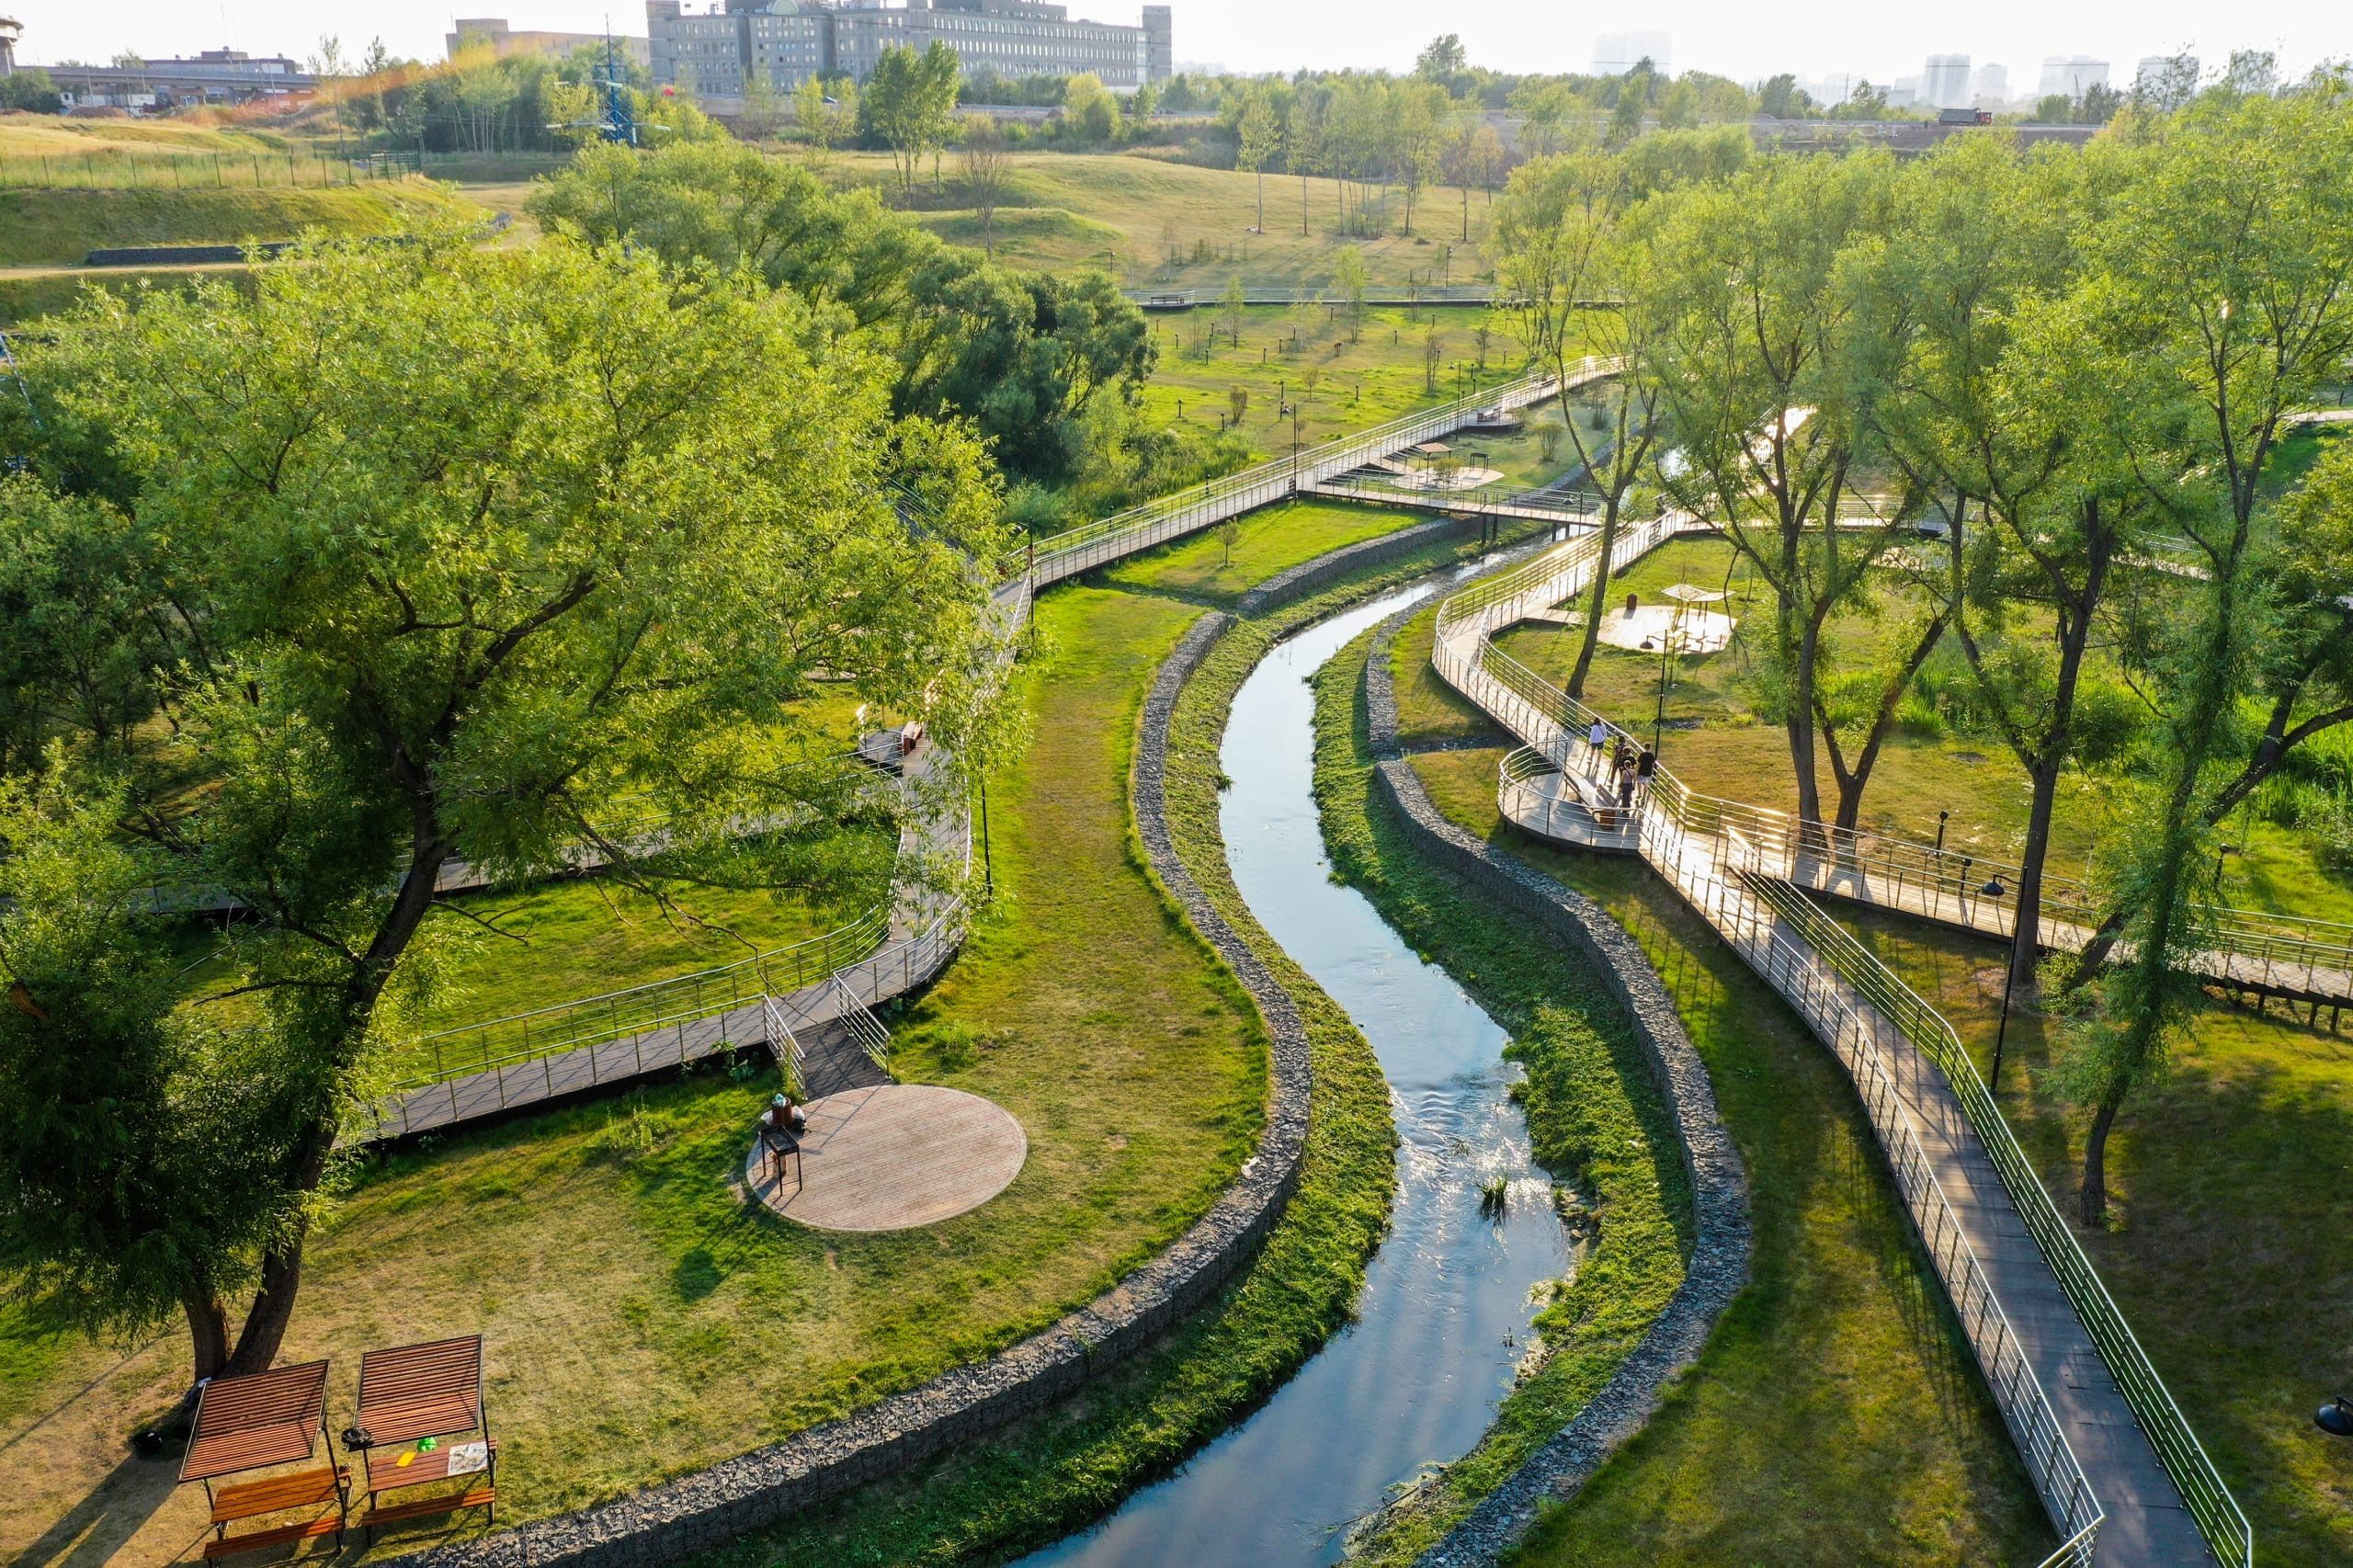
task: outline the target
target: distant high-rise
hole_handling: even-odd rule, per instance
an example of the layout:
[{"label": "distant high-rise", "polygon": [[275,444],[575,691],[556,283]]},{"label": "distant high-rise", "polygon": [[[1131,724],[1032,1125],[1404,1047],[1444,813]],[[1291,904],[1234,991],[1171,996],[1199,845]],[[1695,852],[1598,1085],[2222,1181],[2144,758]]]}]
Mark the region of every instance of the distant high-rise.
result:
[{"label": "distant high-rise", "polygon": [[2177,107],[2194,96],[2200,73],[2200,61],[2195,54],[2178,54],[2144,57],[2138,62],[2134,80],[2134,92],[2139,97],[2166,108]]},{"label": "distant high-rise", "polygon": [[1989,62],[1974,71],[1971,84],[1972,103],[1976,107],[1993,108],[2007,103],[2009,96],[2006,67],[1997,62]]},{"label": "distant high-rise", "polygon": [[1669,33],[1650,30],[1600,35],[1594,41],[1593,68],[1595,74],[1614,75],[1625,74],[1647,58],[1660,75],[1671,74]]},{"label": "distant high-rise", "polygon": [[1963,53],[1936,53],[1927,56],[1921,91],[1927,104],[1937,108],[1969,107],[1971,55]]},{"label": "distant high-rise", "polygon": [[2089,87],[2109,85],[2109,62],[2087,56],[2076,55],[2068,57],[2048,56],[2042,63],[2038,90],[2039,97],[2063,96],[2071,99],[2080,98]]}]

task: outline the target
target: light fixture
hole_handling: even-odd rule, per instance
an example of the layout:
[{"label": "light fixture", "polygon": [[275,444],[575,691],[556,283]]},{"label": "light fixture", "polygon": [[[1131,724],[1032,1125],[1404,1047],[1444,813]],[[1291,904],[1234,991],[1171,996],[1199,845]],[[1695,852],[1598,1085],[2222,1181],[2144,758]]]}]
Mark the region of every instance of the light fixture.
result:
[{"label": "light fixture", "polygon": [[1980,888],[1980,892],[1988,897],[1997,899],[2006,896],[2008,891],[2003,884],[1997,874]]},{"label": "light fixture", "polygon": [[2315,1424],[2327,1433],[2339,1437],[2353,1437],[2353,1402],[2343,1396],[2339,1396],[2317,1409],[2314,1417]]}]

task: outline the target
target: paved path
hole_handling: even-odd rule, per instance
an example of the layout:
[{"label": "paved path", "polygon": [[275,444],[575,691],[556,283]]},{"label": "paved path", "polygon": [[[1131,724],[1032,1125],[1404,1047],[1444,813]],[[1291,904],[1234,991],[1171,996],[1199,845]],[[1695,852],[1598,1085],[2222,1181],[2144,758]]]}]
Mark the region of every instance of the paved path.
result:
[{"label": "paved path", "polygon": [[1026,1162],[1026,1134],[1013,1116],[985,1098],[944,1086],[884,1085],[850,1090],[814,1100],[806,1107],[809,1121],[797,1153],[779,1164],[766,1157],[756,1141],[745,1165],[745,1183],[770,1209],[790,1220],[820,1229],[854,1232],[889,1231],[930,1224],[979,1207],[1007,1187]]},{"label": "paved path", "polygon": [[[1749,961],[1776,984],[1841,1057],[1859,1043],[1824,1026],[1834,1017],[1858,1021],[1870,1053],[1896,1083],[1902,1113],[1891,1127],[1873,1121],[1883,1143],[1915,1137],[1972,1255],[2106,1517],[2098,1534],[2096,1561],[2105,1568],[2165,1568],[2209,1561],[2206,1545],[2181,1496],[1967,1119],[1953,1086],[1892,1019],[1842,979],[1805,937],[1722,860],[1738,837],[1694,835],[1655,800],[1643,815],[1640,851]],[[1546,702],[1489,645],[1490,634],[1522,619],[1530,606],[1558,602],[1581,585],[1574,551],[1563,549],[1551,573],[1530,566],[1527,592],[1474,604],[1452,619],[1443,610],[1432,660],[1442,678],[1540,754],[1565,762],[1574,775],[1592,764],[1583,734],[1568,728],[1566,699]],[[1626,542],[1623,561],[1654,547],[1674,530],[1663,527],[1641,530]],[[1949,1296],[1963,1301],[1944,1256],[1932,1249]],[[2045,1483],[2045,1502],[2065,1531],[2063,1500]],[[1995,1390],[2017,1433],[2009,1390]],[[1660,790],[1680,788],[1663,773]]]}]

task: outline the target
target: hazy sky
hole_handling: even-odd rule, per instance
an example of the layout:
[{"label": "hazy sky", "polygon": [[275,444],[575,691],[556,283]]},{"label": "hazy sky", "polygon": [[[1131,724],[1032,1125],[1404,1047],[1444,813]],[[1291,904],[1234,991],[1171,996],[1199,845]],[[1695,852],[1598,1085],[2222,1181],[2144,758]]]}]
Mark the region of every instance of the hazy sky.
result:
[{"label": "hazy sky", "polygon": [[[2008,65],[2013,93],[2028,90],[2044,56],[2086,54],[2112,61],[2120,84],[2139,58],[2188,46],[2215,65],[2234,47],[2274,48],[2297,73],[2324,57],[2353,52],[2341,0],[2296,0],[2234,12],[2207,0],[1974,0],[1971,5],[1893,7],[1881,0],[1814,0],[1810,4],[1759,4],[1755,0],[1668,0],[1620,13],[1541,0],[1480,0],[1452,5],[1324,0],[1173,0],[1177,59],[1221,62],[1238,70],[1288,69],[1302,64],[1404,68],[1434,31],[1459,30],[1475,62],[1529,72],[1589,68],[1596,33],[1643,28],[1669,32],[1674,69],[1701,68],[1747,82],[1783,69],[1809,77],[1852,72],[1881,80],[1919,71],[1927,51],[1960,51]],[[25,23],[24,56],[32,62],[108,58],[125,48],[155,56],[228,45],[256,53],[311,54],[322,32],[335,32],[353,54],[379,34],[397,54],[438,60],[452,13],[415,0],[378,0],[369,6],[305,0],[0,0]],[[505,13],[513,26],[564,29],[643,32],[642,6],[588,0],[469,0],[467,15]],[[1073,15],[1132,23],[1142,0],[1068,0]]]}]

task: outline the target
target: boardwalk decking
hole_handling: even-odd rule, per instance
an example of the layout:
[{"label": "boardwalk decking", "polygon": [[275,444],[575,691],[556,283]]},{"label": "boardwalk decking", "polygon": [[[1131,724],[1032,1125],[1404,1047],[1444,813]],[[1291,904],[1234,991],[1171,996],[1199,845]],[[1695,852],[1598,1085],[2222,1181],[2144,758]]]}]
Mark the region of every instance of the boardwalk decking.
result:
[{"label": "boardwalk decking", "polygon": [[981,1206],[1007,1187],[1026,1162],[1026,1134],[1013,1116],[985,1098],[935,1085],[885,1085],[848,1090],[812,1101],[796,1161],[773,1170],[756,1142],[746,1161],[745,1184],[771,1210],[800,1223],[829,1231],[880,1232],[930,1224]]}]

